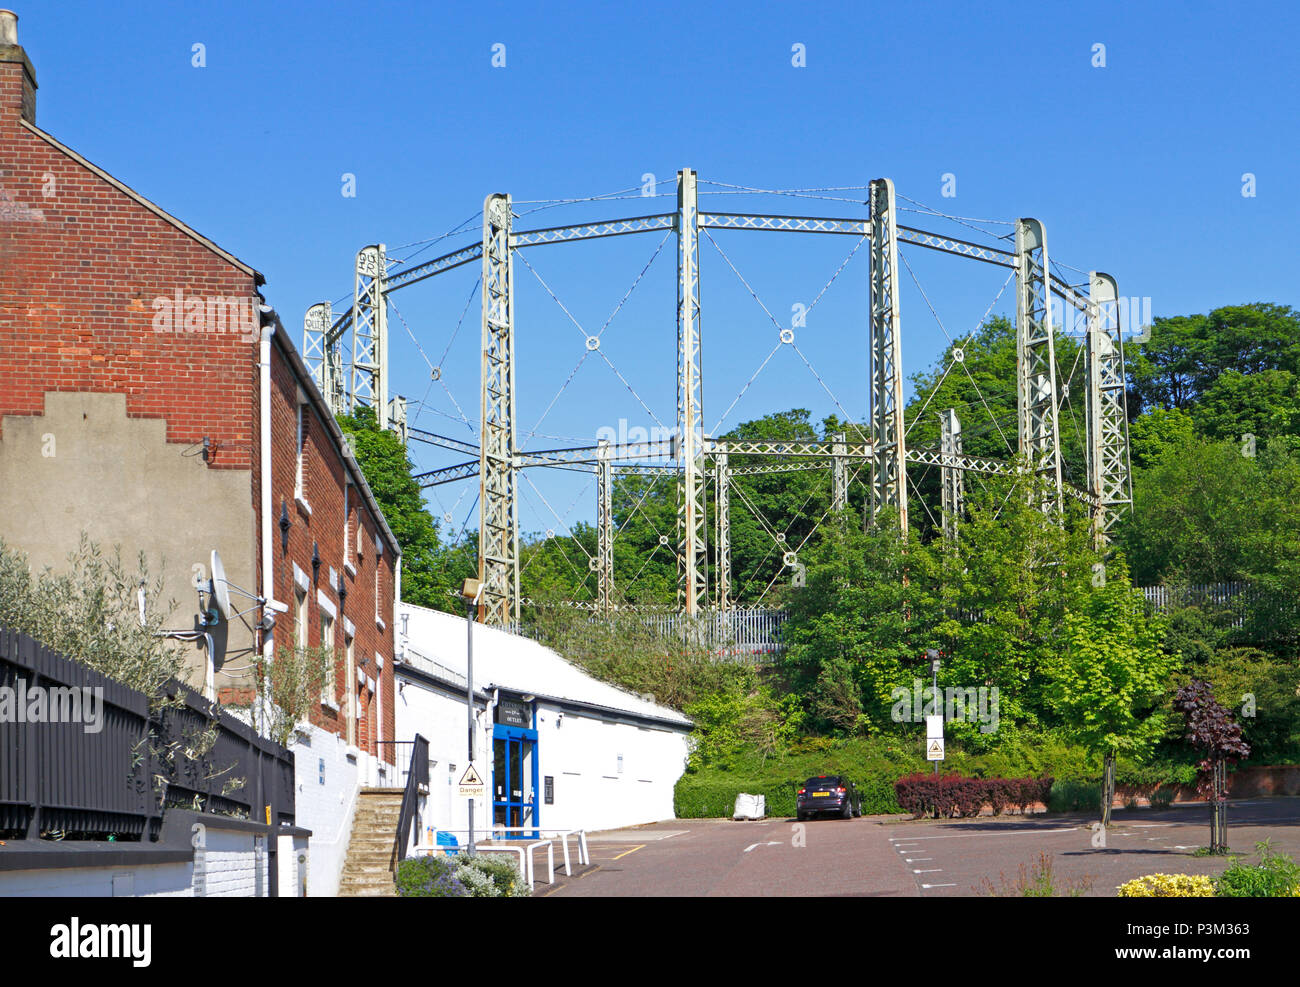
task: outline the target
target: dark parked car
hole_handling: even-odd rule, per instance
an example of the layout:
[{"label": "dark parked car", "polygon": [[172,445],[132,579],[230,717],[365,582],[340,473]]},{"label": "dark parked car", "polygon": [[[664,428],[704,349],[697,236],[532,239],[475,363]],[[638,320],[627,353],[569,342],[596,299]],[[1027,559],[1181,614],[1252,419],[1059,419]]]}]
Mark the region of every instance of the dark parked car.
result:
[{"label": "dark parked car", "polygon": [[797,818],[801,821],[820,814],[835,814],[842,818],[861,816],[860,797],[853,782],[842,776],[816,776],[808,779],[796,794]]}]

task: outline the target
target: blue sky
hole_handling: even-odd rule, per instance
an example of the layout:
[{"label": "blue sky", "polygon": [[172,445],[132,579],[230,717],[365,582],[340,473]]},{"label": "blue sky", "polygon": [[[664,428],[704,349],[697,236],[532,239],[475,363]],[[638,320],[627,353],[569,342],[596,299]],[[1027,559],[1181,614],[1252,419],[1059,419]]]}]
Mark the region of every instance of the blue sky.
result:
[{"label": "blue sky", "polygon": [[[20,38],[38,71],[38,124],[266,274],[266,294],[301,345],[301,314],[311,302],[350,296],[353,255],[362,244],[383,240],[397,259],[476,214],[487,192],[511,192],[523,227],[671,210],[675,170],[692,166],[704,181],[767,189],[849,188],[825,195],[853,200],[873,177],[892,177],[900,194],[951,214],[1005,222],[1027,215],[1043,220],[1054,260],[1115,275],[1123,294],[1149,296],[1155,316],[1260,300],[1296,304],[1298,14],[1289,4],[1128,3],[890,4],[552,4],[110,4],[18,3]],[[710,430],[778,340],[776,327],[729,268],[735,265],[779,323],[788,324],[793,303],[809,304],[853,249],[853,239],[721,232],[701,245],[706,427]],[[536,248],[517,268],[520,436],[532,430],[600,327],[655,252],[662,235],[646,234],[593,244]],[[602,338],[602,351],[623,377],[589,356],[526,444],[536,448],[592,441],[599,426],[673,424],[675,365],[673,243],[670,239]],[[393,389],[421,402],[420,427],[471,438],[477,414],[477,302],[451,338],[479,271],[472,266],[394,295]],[[858,251],[815,308],[792,348],[780,348],[720,428],[790,406],[865,414],[865,250]],[[929,368],[948,337],[971,330],[994,299],[1004,271],[912,249],[902,297],[906,372]],[[580,481],[540,476],[523,517],[525,530],[558,527],[543,498],[568,521],[592,515]],[[703,209],[863,216],[859,201],[708,195]],[[638,189],[649,172],[663,195],[523,213],[547,200]],[[457,530],[474,496],[442,488],[430,503],[439,515],[454,505]],[[903,222],[980,239],[980,235],[912,213]],[[415,449],[425,468],[457,461],[457,454]],[[356,198],[341,195],[343,173],[356,175]],[[941,197],[943,174],[956,176],[956,197]],[[1242,174],[1255,175],[1257,196],[1242,197]],[[191,66],[193,44],[205,45],[206,67]],[[792,66],[792,45],[805,45],[806,67]],[[505,44],[506,67],[491,66],[495,43]],[[1092,66],[1096,43],[1105,44],[1105,68]],[[442,366],[445,389],[430,379],[429,364]],[[1010,311],[1010,288],[993,310]],[[549,296],[544,280],[581,328]]]}]

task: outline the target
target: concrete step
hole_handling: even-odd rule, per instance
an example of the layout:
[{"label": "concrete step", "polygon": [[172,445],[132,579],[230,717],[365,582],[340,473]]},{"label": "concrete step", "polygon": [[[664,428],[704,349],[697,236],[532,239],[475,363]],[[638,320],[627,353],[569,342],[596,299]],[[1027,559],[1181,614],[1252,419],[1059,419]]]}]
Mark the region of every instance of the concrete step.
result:
[{"label": "concrete step", "polygon": [[347,874],[357,870],[361,873],[372,870],[389,870],[389,863],[393,862],[393,849],[373,850],[373,852],[347,853],[347,861],[343,863],[343,873]]},{"label": "concrete step", "polygon": [[381,891],[386,888],[394,887],[392,874],[367,874],[359,876],[344,877],[338,885],[339,891],[363,891],[370,888],[377,888]]},{"label": "concrete step", "polygon": [[395,886],[390,882],[387,886],[383,887],[376,886],[340,887],[339,897],[398,897]]}]

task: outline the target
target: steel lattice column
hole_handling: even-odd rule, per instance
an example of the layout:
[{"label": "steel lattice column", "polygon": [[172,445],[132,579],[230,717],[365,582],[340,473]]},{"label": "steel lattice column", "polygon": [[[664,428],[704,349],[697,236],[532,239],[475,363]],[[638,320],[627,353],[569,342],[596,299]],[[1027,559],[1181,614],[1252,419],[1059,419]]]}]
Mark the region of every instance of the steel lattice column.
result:
[{"label": "steel lattice column", "polygon": [[678,283],[677,322],[678,336],[677,429],[680,440],[682,476],[678,489],[679,578],[678,587],[679,606],[688,615],[696,615],[707,607],[707,545],[702,401],[700,320],[697,222],[698,210],[696,173],[689,168],[678,172],[678,207],[676,221],[678,248]]},{"label": "steel lattice column", "polygon": [[369,404],[374,410],[379,427],[385,430],[388,426],[387,372],[387,334],[386,301],[383,292],[383,282],[386,275],[386,253],[384,243],[365,247],[357,254],[354,285],[352,379],[348,408],[354,412],[358,401]]},{"label": "steel lattice column", "polygon": [[407,402],[405,397],[397,394],[389,403],[389,423],[398,436],[403,446],[408,446],[408,425]]},{"label": "steel lattice column", "polygon": [[613,521],[611,451],[608,441],[601,438],[598,442],[596,466],[597,498],[597,533],[598,537],[597,554],[593,561],[597,577],[597,591],[599,610],[604,613],[612,611],[614,591],[613,570]]},{"label": "steel lattice column", "polygon": [[716,578],[717,611],[724,614],[730,609],[731,565],[729,490],[731,474],[726,453],[718,453],[713,456],[715,467],[715,476]]},{"label": "steel lattice column", "polygon": [[954,542],[957,538],[957,526],[963,508],[964,496],[964,472],[959,465],[959,458],[963,452],[961,424],[955,409],[947,409],[939,414],[941,426],[940,442],[941,464],[942,525],[944,538]]},{"label": "steel lattice column", "polygon": [[1019,219],[1015,228],[1017,296],[1017,399],[1019,452],[1027,459],[1034,474],[1046,477],[1055,498],[1043,504],[1044,510],[1060,510],[1062,489],[1057,408],[1057,391],[1054,334],[1051,318],[1048,250],[1042,224],[1033,219]]},{"label": "steel lattice column", "polygon": [[304,341],[303,354],[313,379],[332,413],[337,414],[344,412],[344,382],[340,347],[337,338],[331,343],[328,337],[332,322],[331,302],[326,301],[310,306],[304,317]]},{"label": "steel lattice column", "polygon": [[832,444],[832,511],[843,511],[847,506],[847,462],[846,437],[843,432],[833,435]]},{"label": "steel lattice column", "polygon": [[897,239],[894,186],[890,179],[877,179],[870,186],[871,218],[871,264],[870,331],[871,377],[870,410],[873,446],[871,517],[875,517],[883,507],[896,507],[901,529],[905,534],[908,526],[904,413],[902,386],[900,302],[897,281]]},{"label": "steel lattice column", "polygon": [[1087,394],[1088,488],[1093,500],[1093,534],[1099,548],[1107,544],[1109,532],[1125,507],[1132,504],[1131,477],[1127,423],[1125,376],[1116,282],[1110,275],[1094,271],[1090,273],[1087,339]]},{"label": "steel lattice column", "polygon": [[511,250],[511,200],[508,195],[494,194],[485,199],[483,228],[480,499],[479,564],[483,587],[482,620],[488,624],[503,625],[519,621],[518,517],[515,461],[515,433],[513,256]]}]

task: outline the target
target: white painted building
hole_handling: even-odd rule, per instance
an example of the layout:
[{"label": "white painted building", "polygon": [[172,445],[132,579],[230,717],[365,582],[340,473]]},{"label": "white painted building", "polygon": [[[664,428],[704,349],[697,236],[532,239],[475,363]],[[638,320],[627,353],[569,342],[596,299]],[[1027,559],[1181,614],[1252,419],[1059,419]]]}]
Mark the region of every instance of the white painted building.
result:
[{"label": "white painted building", "polygon": [[[590,676],[557,653],[525,637],[474,624],[475,764],[487,783],[492,809],[476,803],[475,828],[482,829],[489,817],[495,824],[595,831],[673,818],[673,788],[686,766],[690,720],[678,712]],[[468,758],[468,729],[466,709],[467,622],[464,617],[403,603],[399,609],[397,680],[395,720],[398,741],[409,741],[418,733],[430,741],[430,793],[421,814],[422,841],[432,829],[466,830],[468,802],[455,793]]]}]

